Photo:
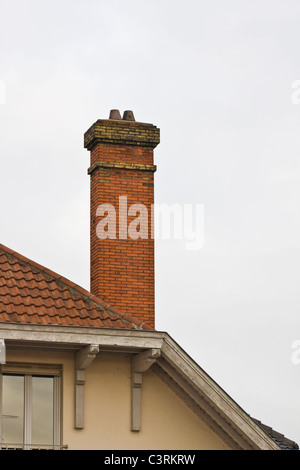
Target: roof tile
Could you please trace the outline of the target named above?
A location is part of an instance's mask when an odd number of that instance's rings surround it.
[[[299,445],[295,442],[290,439],[287,438],[282,434],[276,431],[271,427],[267,425],[266,425],[259,420],[252,418],[274,441],[282,450],[299,450]]]
[[[33,324],[62,325],[113,328],[140,329],[152,329],[149,325],[138,322],[130,316],[108,304],[102,299],[93,295],[88,291],[50,270],[0,244],[0,322],[26,323]]]

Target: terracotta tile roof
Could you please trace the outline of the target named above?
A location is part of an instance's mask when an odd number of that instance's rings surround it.
[[[138,322],[128,315],[120,311],[84,289],[54,272],[32,261],[0,244],[0,322],[77,326],[132,329],[153,329],[149,326]]]

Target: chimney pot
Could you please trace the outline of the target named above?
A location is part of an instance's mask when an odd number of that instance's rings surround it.
[[[110,112],[109,119],[117,120],[121,120],[122,119],[119,110],[115,109],[112,109]]]
[[[135,121],[134,115],[132,111],[130,110],[125,110],[123,116],[123,120],[131,121]]]

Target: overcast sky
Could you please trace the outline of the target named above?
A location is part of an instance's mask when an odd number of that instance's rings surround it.
[[[169,333],[224,390],[247,412],[300,444],[300,365],[292,361],[292,343],[300,339],[300,105],[292,94],[294,81],[300,80],[299,41],[300,2],[296,0],[150,0],[0,0],[0,99],[1,211],[0,242],[89,289],[89,154],[83,147],[83,133],[99,118],[108,118],[110,109],[133,110],[136,120],[157,125],[161,130],[161,143],[155,151],[156,175],[155,197],[157,203],[204,204],[204,249],[188,251],[183,240],[158,240],[156,244],[156,328]]]

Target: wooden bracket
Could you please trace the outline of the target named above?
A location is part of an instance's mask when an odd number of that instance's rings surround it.
[[[84,429],[84,400],[85,378],[85,372],[96,356],[99,352],[99,345],[89,345],[84,348],[76,353],[75,358],[75,429]]]
[[[161,355],[161,350],[153,348],[133,356],[131,363],[131,431],[140,431],[141,427],[141,393],[142,389],[143,373],[147,371],[156,361]]]

